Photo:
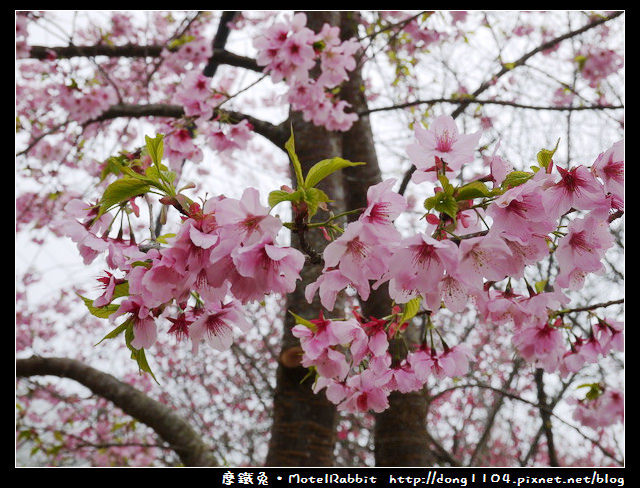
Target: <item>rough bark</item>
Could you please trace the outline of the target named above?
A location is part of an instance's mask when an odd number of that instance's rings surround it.
[[[73,379],[91,390],[93,393],[109,400],[128,414],[152,428],[167,445],[176,452],[186,467],[208,467],[217,466],[211,447],[207,446],[187,422],[169,407],[150,398],[144,393],[108,374],[100,371],[74,359],[34,356],[27,359],[16,359],[16,377],[45,376],[55,376]]]
[[[266,462],[267,466],[330,466],[334,464],[335,429],[338,417],[336,407],[327,400],[324,394],[315,394],[312,390],[312,377],[301,383],[308,370],[298,365],[299,342],[290,332],[295,323],[292,316],[286,313],[280,360],[277,372],[277,381],[273,407],[273,422],[268,454]],[[323,159],[339,156],[341,152],[341,138],[339,134],[329,132],[304,121],[300,114],[292,114],[291,120],[295,141],[295,148],[305,175],[312,165]],[[308,261],[296,290],[287,297],[287,310],[291,310],[308,319],[317,318],[322,306],[317,298],[310,305],[304,298],[304,288],[316,279],[322,271],[322,264]],[[333,200],[331,207],[335,214],[344,209],[341,175],[335,174],[322,181],[319,187]],[[318,230],[300,235],[292,234],[293,247],[301,248],[300,236],[304,238],[307,245],[320,254],[327,243]],[[309,12],[307,25],[317,32],[326,21],[336,26],[337,12]],[[327,217],[319,213],[317,218],[318,222]]]
[[[421,392],[407,394],[393,393],[390,398],[390,407],[385,411],[376,415],[376,426],[374,432],[376,466],[426,466],[433,463],[433,456],[428,447],[429,441],[426,423],[428,405],[426,399]],[[344,176],[345,197],[348,208],[366,207],[366,192],[370,186],[382,181],[369,115],[363,115],[343,137],[343,158],[353,161],[364,161],[367,165],[348,168],[343,172]],[[341,92],[342,97],[350,103],[353,111],[364,114],[368,113],[367,103],[362,89],[364,85],[360,71],[355,70]],[[390,314],[392,303],[385,286],[373,291],[368,300],[361,303],[362,313],[366,316],[381,317]],[[343,12],[341,30],[343,38],[357,36],[358,12]]]

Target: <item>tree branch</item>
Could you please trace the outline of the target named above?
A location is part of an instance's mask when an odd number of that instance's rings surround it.
[[[98,117],[85,123],[85,125],[110,120],[117,118],[124,117],[140,118],[145,117],[156,117],[179,118],[184,116],[184,111],[182,107],[178,105],[162,104],[148,104],[144,105],[134,104],[118,104],[112,106]],[[284,124],[275,125],[257,118],[239,112],[231,111],[218,110],[214,116],[223,115],[230,123],[237,123],[246,119],[252,126],[254,131],[267,139],[280,148],[284,147],[289,135]]]
[[[109,400],[128,414],[152,428],[160,437],[172,447],[186,466],[218,466],[211,450],[185,420],[174,412],[171,408],[152,399],[140,391],[109,374],[100,371],[74,359],[32,356],[30,359],[16,359],[16,377],[24,377],[49,375],[73,379],[88,388],[94,393]]]
[[[475,103],[478,96],[495,84],[496,80],[500,78],[514,69],[523,65],[532,57],[537,54],[553,47],[563,41],[579,35],[589,30],[605,23],[623,14],[625,11],[618,11],[607,17],[602,17],[579,28],[552,39],[527,52],[514,62],[502,65],[501,69],[494,75],[485,81],[472,93],[468,99],[460,101],[458,106],[451,114],[454,119],[458,117],[470,104]],[[404,194],[412,176],[416,169],[415,165],[412,165],[410,169],[405,173],[398,192]]]
[[[221,50],[225,47],[228,36],[230,32],[229,23],[232,22],[238,12],[234,11],[223,11],[220,20],[217,31],[212,42],[212,48],[213,54],[217,50]],[[208,77],[213,77],[220,63],[220,59],[216,59],[215,53],[209,60],[203,71],[203,74]]]
[[[605,23],[623,14],[623,11],[618,11],[607,17],[602,17],[579,28],[552,39],[527,52],[514,62],[503,65],[499,72],[481,84],[472,94],[472,99],[476,97],[482,93],[495,83],[495,81],[511,71],[517,67],[524,65],[530,58],[539,53],[552,48],[563,41],[577,36],[589,30]],[[468,104],[461,104],[452,114],[454,119],[465,110]]]
[[[76,57],[93,57],[98,56],[134,58],[159,57],[165,47],[161,45],[152,45],[144,46],[131,44],[123,45],[61,46],[52,47],[40,46],[31,46],[30,51],[29,58],[43,60],[52,59],[66,59]],[[223,49],[214,49],[211,57],[209,63],[215,62],[216,65],[225,64],[258,72],[262,72],[263,68],[258,65],[255,59],[235,54]]]
[[[483,99],[476,99],[472,97],[464,98],[442,98],[417,100],[391,106],[374,108],[362,112],[358,112],[359,116],[367,115],[371,113],[401,109],[426,104],[432,105],[438,103],[446,103],[458,105],[467,105],[471,104],[486,105],[500,105],[523,109],[543,111],[573,111],[596,110],[608,110],[623,109],[624,105],[602,105],[564,106],[550,106],[523,104],[511,101]]]

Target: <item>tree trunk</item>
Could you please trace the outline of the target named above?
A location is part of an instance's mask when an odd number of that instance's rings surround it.
[[[405,394],[394,392],[390,398],[390,408],[376,416],[376,425],[374,433],[375,451],[375,462],[377,466],[426,466],[433,463],[433,456],[428,448],[429,442],[426,426],[426,418],[428,406],[425,396],[420,392]],[[348,208],[366,207],[366,194],[368,187],[382,181],[369,116],[361,116],[351,129],[343,135],[343,157],[348,160],[367,162],[365,166],[356,166],[343,170],[344,178],[345,196]],[[363,113],[368,109],[363,89],[364,85],[360,70],[356,70],[342,89],[341,96],[350,103],[353,111]],[[373,290],[368,300],[361,303],[363,316],[383,317],[391,312],[392,302],[385,287],[381,287],[377,290]],[[357,36],[358,12],[342,12],[341,32],[344,39]]]
[[[338,417],[336,407],[328,401],[323,393],[315,394],[312,390],[313,377],[302,382],[308,371],[299,365],[299,342],[290,332],[295,323],[293,317],[286,312],[280,359],[277,372],[273,409],[273,422],[268,454],[266,462],[267,466],[332,466],[334,462],[335,429]],[[303,120],[301,114],[293,113],[291,118],[296,150],[304,175],[314,163],[324,159],[341,155],[341,138],[339,134],[329,132]],[[307,303],[304,294],[305,286],[316,280],[322,271],[322,264],[308,261],[295,291],[287,297],[287,309],[309,319],[317,318],[322,308],[317,297],[312,304]],[[331,207],[335,214],[344,210],[341,175],[336,172],[318,185],[333,200]],[[307,25],[317,33],[325,22],[336,25],[337,12],[309,12]],[[304,234],[306,244],[320,254],[327,243],[320,231],[316,230]],[[300,236],[293,233],[291,242],[294,247],[301,248]],[[340,313],[340,305],[337,301],[335,313]],[[318,220],[325,218],[319,211]]]

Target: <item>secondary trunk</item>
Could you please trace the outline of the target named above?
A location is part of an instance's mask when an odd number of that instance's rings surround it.
[[[390,397],[390,408],[376,416],[376,426],[374,431],[375,453],[375,462],[377,466],[427,466],[433,464],[433,456],[430,450],[426,422],[428,404],[422,391],[408,394],[393,393]],[[368,164],[345,169],[344,180],[346,201],[349,208],[366,207],[366,194],[368,187],[382,181],[369,116],[361,116],[350,130],[343,135],[343,158],[353,161],[362,161]],[[342,88],[341,97],[350,103],[353,111],[363,113],[368,109],[363,89],[364,83],[359,69],[352,73],[348,83]],[[390,314],[392,303],[385,286],[372,292],[368,300],[361,303],[363,315],[381,317]],[[357,37],[358,12],[343,12],[341,16],[341,31],[343,38]]]
[[[268,454],[266,462],[267,466],[332,466],[334,461],[335,429],[338,417],[336,407],[327,400],[324,394],[314,394],[312,388],[313,377],[303,381],[308,371],[299,365],[299,342],[291,335],[291,329],[295,324],[292,316],[287,313],[277,374],[273,408],[273,422]],[[295,148],[305,174],[311,166],[320,160],[341,155],[341,139],[339,134],[328,132],[305,121],[300,114],[292,114],[291,120],[295,141]],[[317,318],[322,307],[317,299],[310,305],[303,296],[305,287],[316,279],[322,271],[322,264],[307,262],[296,290],[287,297],[287,309],[309,319]],[[332,209],[338,214],[344,207],[341,176],[337,173],[322,181],[319,186],[333,200]],[[325,22],[336,25],[337,12],[309,12],[307,26],[317,32]],[[321,233],[316,230],[303,235],[307,245],[320,253],[327,243]],[[293,233],[292,245],[301,249],[300,236]]]

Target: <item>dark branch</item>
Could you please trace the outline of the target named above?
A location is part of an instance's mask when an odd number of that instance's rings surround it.
[[[149,117],[156,117],[179,118],[184,116],[184,111],[182,107],[178,105],[160,104],[148,104],[144,105],[130,104],[119,104],[112,106],[98,117],[86,123],[85,125],[114,119],[122,117],[130,117],[134,118]],[[252,126],[254,131],[264,137],[275,145],[280,148],[284,147],[289,135],[284,124],[279,125],[275,125],[252,116],[232,111],[217,110],[215,116],[223,116],[224,119],[232,123],[237,123],[243,120],[247,120]]]
[[[218,50],[221,50],[225,47],[230,31],[229,23],[232,22],[238,12],[232,11],[225,11],[222,12],[218,28],[212,43],[212,52],[214,53]],[[203,71],[203,74],[208,77],[213,77],[215,74],[220,63],[220,60],[213,55],[209,60]]]
[[[88,388],[95,394],[109,400],[128,414],[149,426],[166,442],[172,447],[186,466],[217,466],[216,462],[210,448],[183,418],[176,414],[171,408],[152,399],[142,392],[109,374],[102,372],[74,359],[62,358],[47,358],[34,356],[27,359],[16,359],[16,377],[47,376],[55,376],[73,379]]]
[[[362,112],[358,112],[359,116],[367,115],[376,112],[389,111],[411,107],[425,104],[432,105],[438,103],[446,103],[458,105],[464,104],[466,106],[470,104],[487,105],[499,105],[522,109],[542,111],[570,111],[601,110],[608,110],[623,109],[624,105],[598,105],[566,106],[549,106],[525,104],[509,101],[498,100],[476,99],[470,97],[468,98],[442,98],[421,100],[417,100],[391,106],[374,108]]]
[[[99,56],[133,58],[159,57],[165,46],[157,45],[142,46],[138,45],[129,44],[118,46],[103,45],[83,46],[59,46],[55,47],[37,46],[31,46],[29,58],[42,60],[53,59],[66,59],[76,57],[94,57]],[[238,55],[222,49],[214,49],[209,63],[215,62],[216,65],[224,64],[247,69],[253,71],[262,72],[262,69],[253,58]]]

